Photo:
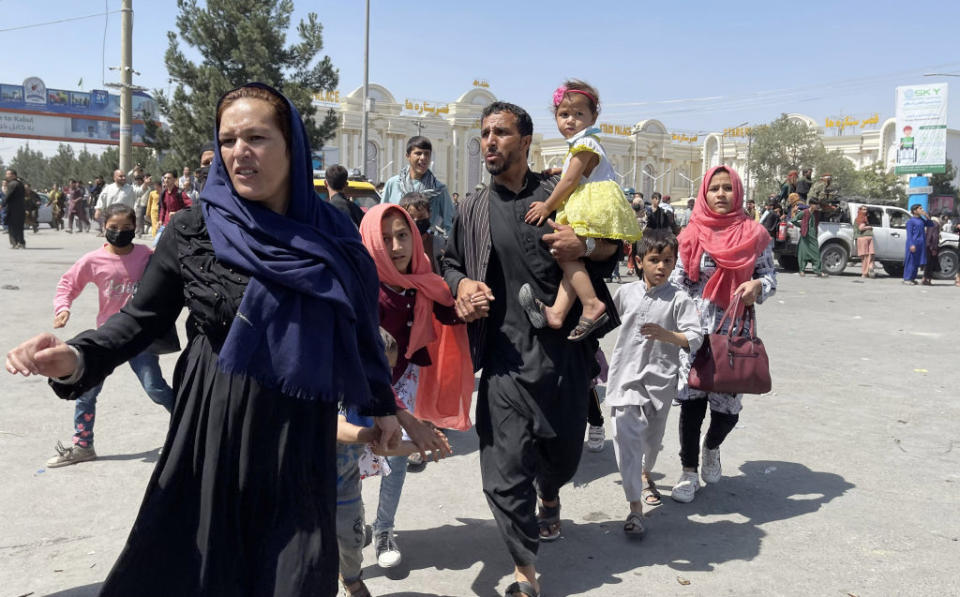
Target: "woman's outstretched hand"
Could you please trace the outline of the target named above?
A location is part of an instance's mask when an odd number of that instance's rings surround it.
[[[43,333],[24,342],[7,353],[5,365],[8,372],[12,374],[31,375],[41,375],[53,378],[68,377],[76,371],[78,364],[78,358],[72,349],[61,340],[52,334],[48,333]]]

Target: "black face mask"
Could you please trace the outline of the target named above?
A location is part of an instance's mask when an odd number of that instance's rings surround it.
[[[421,235],[426,234],[430,230],[431,224],[429,219],[422,219],[415,221],[417,228]]]
[[[135,230],[128,230],[106,229],[104,235],[107,242],[116,247],[121,248],[128,246],[133,242],[135,235]]]

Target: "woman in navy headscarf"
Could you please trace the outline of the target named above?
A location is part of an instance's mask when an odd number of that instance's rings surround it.
[[[7,368],[12,373],[47,375],[59,396],[72,399],[98,383],[131,355],[138,354],[172,325],[186,305],[189,344],[178,360],[174,379],[177,401],[164,447],[126,545],[100,593],[107,597],[217,595],[335,595],[338,564],[335,525],[335,442],[338,401],[378,418],[382,444],[393,444],[398,434],[390,375],[377,325],[378,277],[351,221],[313,194],[310,148],[304,126],[293,104],[269,86],[253,83],[228,92],[219,102],[215,132],[216,155],[199,204],[178,213],[166,229],[132,301],[98,330],[85,332],[64,344],[48,333],[34,338],[8,353]]]

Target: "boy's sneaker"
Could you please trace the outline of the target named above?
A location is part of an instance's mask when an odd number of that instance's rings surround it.
[[[376,552],[378,564],[381,568],[391,568],[399,565],[402,559],[401,553],[395,540],[392,530],[378,533],[376,539]]]
[[[426,463],[419,452],[415,452],[408,457],[407,464],[407,470],[410,472],[418,472],[422,471],[426,467]]]
[[[56,447],[58,455],[49,459],[46,463],[47,468],[56,468],[93,460],[97,458],[96,454],[93,447],[82,447],[78,445],[74,445],[69,447],[64,447],[62,443],[58,441]]]
[[[700,489],[700,480],[696,472],[684,471],[678,481],[674,486],[671,493],[671,497],[676,501],[683,503],[688,503],[692,502],[695,496],[695,492]]]
[[[721,477],[721,469],[720,452],[719,448],[712,450],[708,449],[704,443],[701,450],[701,463],[700,474],[704,482],[709,484],[718,482]]]
[[[587,445],[588,450],[592,452],[599,452],[603,450],[605,442],[605,430],[603,426],[599,426],[589,425]]]

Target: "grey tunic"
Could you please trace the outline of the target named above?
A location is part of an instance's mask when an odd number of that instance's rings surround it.
[[[612,356],[606,398],[608,406],[642,406],[652,402],[657,411],[677,398],[678,381],[681,359],[686,360],[686,355],[697,352],[702,342],[701,322],[694,302],[686,292],[673,286],[668,282],[647,290],[645,281],[641,280],[620,287],[614,297],[614,303],[623,323]],[[672,344],[643,337],[640,327],[646,323],[655,323],[670,331],[680,331],[687,339],[691,348],[686,350]]]

